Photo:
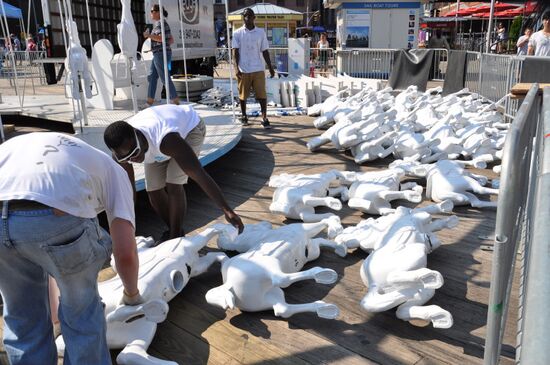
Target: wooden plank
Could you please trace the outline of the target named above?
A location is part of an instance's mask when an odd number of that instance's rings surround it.
[[[517,83],[512,87],[510,91],[512,95],[517,96],[525,96],[533,85],[533,83]],[[549,87],[550,83],[539,83],[539,86],[538,93],[541,94],[544,87]]]
[[[212,287],[221,284],[221,280],[212,280],[220,273],[207,273],[193,282],[193,292],[198,292],[202,295],[184,296],[184,300],[207,310],[219,319],[243,330],[250,336],[254,336],[259,340],[272,342],[285,351],[311,364],[327,363],[336,364],[369,364],[373,363],[357,354],[321,337],[314,333],[307,332],[301,329],[292,327],[286,319],[278,318],[270,311],[255,313],[242,313],[238,310],[230,310],[226,312],[216,307],[207,304],[202,294]],[[334,322],[330,320],[318,319],[317,327],[331,327]],[[311,314],[301,314],[297,316],[315,316]],[[225,341],[222,337],[217,341]]]

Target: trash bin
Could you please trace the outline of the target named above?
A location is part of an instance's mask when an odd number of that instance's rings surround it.
[[[282,53],[280,54],[276,54],[275,60],[276,62],[276,69],[280,76],[287,76],[288,74],[288,54],[286,53]]]

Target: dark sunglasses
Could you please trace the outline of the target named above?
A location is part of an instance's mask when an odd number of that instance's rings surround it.
[[[117,162],[121,163],[127,161],[128,161],[136,157],[140,154],[141,150],[141,148],[140,143],[135,130],[134,131],[135,139],[136,143],[136,147],[129,153],[125,156],[119,158],[114,151],[113,149],[112,152]]]

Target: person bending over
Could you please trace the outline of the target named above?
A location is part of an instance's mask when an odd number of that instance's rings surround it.
[[[117,121],[106,128],[104,135],[105,144],[112,152],[113,157],[127,171],[130,181],[134,182],[134,172],[130,163],[144,163],[146,189],[152,206],[155,211],[169,227],[159,242],[169,239],[184,236],[183,221],[186,212],[187,202],[184,188],[189,176],[195,181],[224,213],[226,220],[242,232],[243,224],[239,216],[230,208],[218,186],[202,167],[197,157],[203,143],[206,131],[205,124],[190,105],[160,105],[145,109],[126,121]]]
[[[139,262],[134,233],[135,222],[131,186],[123,169],[107,155],[77,138],[62,133],[32,133],[12,138],[0,146],[0,205],[2,209],[2,221],[0,227],[0,291],[4,300],[3,313],[5,324],[3,334],[4,347],[11,365],[41,364],[57,365],[57,351],[54,340],[48,292],[48,276],[54,277],[60,292],[58,314],[66,346],[64,358],[66,364],[93,365],[111,365],[110,353],[107,346],[104,307],[98,292],[97,277],[105,262],[110,259],[112,251],[124,288],[122,302],[130,306],[143,303],[137,284]],[[107,214],[111,237],[99,226],[96,215],[104,209]],[[57,298],[52,298],[52,302],[57,304]]]

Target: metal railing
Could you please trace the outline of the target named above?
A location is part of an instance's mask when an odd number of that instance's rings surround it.
[[[353,77],[388,80],[393,68],[395,49],[358,49],[336,50],[329,48],[325,49],[311,48],[309,57],[310,61],[310,65],[308,75],[314,77],[342,74],[346,74]],[[448,50],[444,49],[433,49],[434,53],[433,58],[433,66],[430,71],[430,80],[443,81],[447,70],[448,58]],[[288,59],[288,48],[270,48],[269,51],[271,61],[274,67],[279,73],[284,75],[288,73],[289,62]],[[228,69],[228,49],[224,48],[218,48],[215,53],[218,64],[217,69]]]
[[[394,63],[394,49],[350,49],[345,50],[336,50],[337,60],[337,70],[338,74],[346,74],[353,77],[377,79],[388,80]]]
[[[496,222],[493,264],[488,311],[487,329],[484,358],[484,365],[494,365],[498,364],[509,304],[517,251],[525,250],[522,259],[529,255],[531,244],[533,220],[536,216],[533,206],[533,201],[539,201],[540,197],[535,197],[537,182],[537,174],[540,164],[537,158],[540,154],[532,151],[540,152],[542,140],[538,120],[539,110],[538,85],[534,84],[526,96],[513,121],[509,130],[503,152],[501,177]],[[529,283],[529,277],[537,281],[541,278],[528,275],[521,278]],[[525,303],[524,290],[520,290],[520,303]],[[548,244],[549,229],[545,227],[545,243]],[[527,316],[528,309],[523,310],[520,304],[520,321],[524,312]],[[525,342],[520,334],[518,338],[518,346]],[[528,262],[521,262],[522,268],[528,268]],[[544,277],[547,273],[548,265],[545,269]],[[543,346],[539,350],[547,352]],[[524,362],[528,364],[534,364],[538,362]],[[548,221],[543,222],[548,228]],[[537,141],[533,147],[533,139]],[[550,208],[547,203],[545,209]],[[545,307],[538,310],[544,311]],[[550,325],[547,321],[546,326]]]
[[[0,56],[0,76],[8,79],[10,83],[10,86],[14,86],[17,79],[28,79],[31,81],[34,93],[34,82],[37,77],[40,83],[41,84],[46,84],[46,78],[42,65],[35,62],[35,61],[46,58],[46,51],[9,51]]]
[[[271,62],[275,70],[277,70],[281,73],[286,74],[288,73],[288,48],[269,48],[269,53]],[[217,69],[229,69],[229,50],[226,48],[216,48],[215,54],[218,65],[217,64]]]
[[[429,76],[430,80],[438,81],[442,81],[445,79],[445,75],[447,71],[447,67],[449,58],[449,54],[447,49],[432,49],[434,53],[433,56],[433,61],[431,71]]]
[[[539,123],[539,130],[536,150],[541,161],[536,176],[537,180],[533,215],[531,242],[526,258],[527,262],[525,275],[526,283],[524,287],[523,304],[523,321],[518,326],[520,333],[520,345],[517,358],[519,364],[539,365],[550,364],[550,354],[547,349],[550,341],[550,313],[547,308],[550,298],[550,286],[547,280],[548,272],[550,265],[550,231],[548,224],[550,217],[550,197],[548,193],[550,188],[550,139],[544,138],[550,134],[550,87],[544,89],[542,114]]]
[[[394,65],[394,56],[397,49],[367,49],[355,50],[340,50],[336,51],[337,59],[336,63],[337,67],[337,73],[341,74],[344,73],[353,77],[388,80]],[[431,80],[442,81],[444,80],[448,62],[448,50],[444,49],[433,49],[433,61],[429,77]]]
[[[336,69],[337,64],[336,53],[334,49],[330,48],[311,48],[311,56],[312,64],[310,70],[310,77],[336,75],[337,73]]]
[[[515,84],[515,75],[519,76],[519,74],[513,70],[515,63],[513,57],[503,55],[491,54],[485,54],[481,53],[481,59],[480,88],[479,92],[485,97],[493,101],[498,101],[509,93],[510,88]]]
[[[456,49],[471,51],[480,52],[482,51],[485,45],[486,41],[486,32],[473,32],[471,33],[458,33],[455,40],[454,44]]]
[[[336,53],[334,49],[328,48],[325,49],[311,48],[309,57],[310,61],[308,75],[313,77],[320,76],[336,75]],[[271,61],[274,68],[278,73],[284,75],[288,74],[288,48],[277,47],[279,48],[270,48],[269,51]],[[215,52],[217,64],[216,70],[229,69],[229,50],[226,48],[217,48]]]
[[[466,57],[466,70],[465,85],[469,90],[473,92],[480,93],[481,89],[481,82],[480,78],[481,68],[481,53],[477,52],[468,51]]]
[[[492,101],[496,102],[500,101],[504,107],[505,116],[511,120],[516,113],[519,107],[519,100],[509,98],[509,92],[512,87],[520,81],[521,72],[523,64],[523,58],[514,56],[482,53],[467,51],[467,60],[465,85],[469,90],[480,94]]]

